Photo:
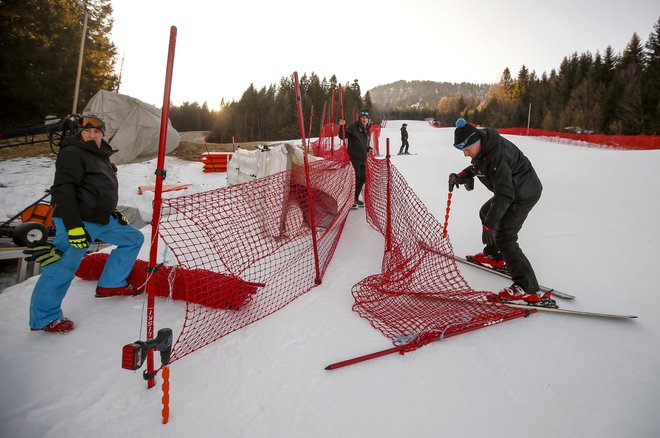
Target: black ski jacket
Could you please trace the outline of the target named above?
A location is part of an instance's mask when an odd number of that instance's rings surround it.
[[[461,172],[466,176],[472,177],[476,176],[494,195],[492,204],[483,222],[486,227],[496,230],[503,216],[514,202],[518,203],[535,202],[541,197],[542,185],[531,163],[519,149],[511,142],[503,137],[495,130],[489,128],[477,130],[482,141],[481,152],[472,160],[471,165]]]
[[[408,133],[406,127],[401,127],[400,132],[401,130],[401,140],[403,141],[408,139]]]
[[[65,139],[57,157],[54,182],[51,188],[52,199],[55,206],[54,216],[61,217],[67,230],[84,225],[82,221],[87,221],[102,224],[108,224],[111,213],[115,211],[118,201],[118,181],[116,175],[116,166],[110,162],[110,156],[115,152],[104,139],[99,149],[93,141],[83,142],[78,134]]]
[[[339,138],[342,139],[347,138],[347,151],[352,162],[360,164],[366,163],[367,152],[372,148],[369,146],[370,140],[370,132],[371,124],[369,124],[365,127],[357,120],[349,125],[345,125],[345,138],[343,135],[343,129],[339,128]]]

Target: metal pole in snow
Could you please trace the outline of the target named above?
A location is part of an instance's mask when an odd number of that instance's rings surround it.
[[[147,295],[148,295],[147,306],[146,339],[154,339],[154,313],[155,291],[155,279],[154,274],[157,268],[158,234],[162,197],[162,188],[166,173],[164,166],[169,116],[170,95],[177,31],[177,27],[171,26],[164,92],[161,114],[160,133],[155,186],[155,197],[153,207],[153,211],[151,239],[151,246],[148,270]],[[154,376],[154,365],[153,350],[149,349],[147,355],[147,375]],[[152,377],[147,380],[147,387],[151,388],[156,385]]]

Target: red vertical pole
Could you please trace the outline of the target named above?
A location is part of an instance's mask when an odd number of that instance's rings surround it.
[[[326,115],[327,105],[327,101],[325,101],[324,104],[321,118],[320,122],[319,135],[319,151],[321,151],[321,155],[325,157],[325,142],[323,141],[324,137],[324,128]]]
[[[312,135],[312,124],[314,112],[314,106],[312,103],[310,111],[309,125],[309,129],[307,134],[310,135],[310,139]],[[319,136],[320,138],[320,133]]]
[[[340,111],[341,119],[345,121],[344,116],[343,97],[343,94],[341,84],[339,84],[339,95]],[[346,144],[345,125],[342,125],[342,137],[343,139],[342,144],[345,148]]]
[[[390,251],[392,243],[391,211],[391,174],[390,151],[390,141],[389,136],[386,140],[386,154],[387,174],[386,201],[387,205],[386,216],[386,251]]]
[[[311,187],[310,172],[308,158],[308,148],[305,139],[304,121],[302,109],[301,97],[297,70],[294,74],[297,104],[298,110],[300,130],[302,143],[307,191],[307,206],[309,214],[312,234],[312,238],[316,275],[315,282],[317,285],[321,283],[320,267],[317,242],[315,220],[311,195]]]
[[[333,88],[331,98],[331,109],[330,122],[334,127],[335,116],[334,107],[335,95],[335,91]],[[331,139],[331,155],[333,155],[334,149],[334,134]]]
[[[166,72],[160,128],[160,133],[155,186],[155,197],[153,205],[153,216],[151,224],[151,245],[148,271],[147,293],[148,297],[147,304],[146,339],[154,339],[154,313],[155,291],[155,280],[154,275],[157,263],[159,225],[162,197],[162,188],[166,173],[164,166],[169,116],[170,95],[177,31],[177,27],[171,26]],[[149,349],[147,355],[147,374],[152,377],[154,371],[154,365],[153,350]],[[150,378],[147,383],[147,388],[152,388],[155,384],[154,379]]]

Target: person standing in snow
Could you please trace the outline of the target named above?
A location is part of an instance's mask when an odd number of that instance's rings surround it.
[[[33,331],[41,331],[63,333],[74,329],[74,323],[63,315],[61,305],[77,269],[90,243],[97,239],[118,246],[109,255],[96,289],[96,297],[105,297],[121,295],[135,295],[141,292],[126,283],[144,239],[143,234],[129,223],[125,216],[116,210],[118,199],[118,183],[115,165],[110,162],[110,156],[115,152],[104,139],[105,125],[101,115],[82,115],[80,131],[64,140],[56,161],[54,183],[51,189],[52,200],[55,207],[53,221],[56,228],[56,235],[47,255],[40,259],[43,271],[33,290],[30,305],[29,325]]]
[[[406,154],[409,155],[408,149],[409,147],[407,125],[406,123],[403,123],[401,129],[400,128],[401,134],[401,140],[402,144],[399,151],[398,155],[402,155]]]
[[[369,119],[369,111],[365,109],[360,111],[358,120],[345,127],[345,137],[342,129],[340,128],[339,133],[340,139],[347,138],[347,151],[355,172],[355,200],[353,208],[364,207],[364,202],[358,198],[366,181],[366,161],[368,153],[373,150],[370,145],[370,134],[371,125]],[[339,122],[340,127],[347,124],[342,118]]]
[[[531,163],[516,146],[493,129],[478,129],[460,117],[456,122],[454,137],[454,147],[463,152],[464,156],[471,158],[471,165],[458,173],[449,174],[449,192],[463,184],[469,192],[474,186],[475,175],[494,195],[480,209],[479,214],[482,225],[482,241],[485,245],[483,252],[474,256],[475,261],[497,267],[507,267],[514,283],[498,293],[501,299],[534,303],[540,302],[543,297],[532,266],[518,244],[518,233],[531,210],[539,200],[542,192],[542,185]]]

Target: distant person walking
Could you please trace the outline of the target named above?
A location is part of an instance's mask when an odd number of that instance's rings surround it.
[[[460,117],[456,123],[454,138],[454,147],[463,152],[464,156],[471,158],[471,164],[461,172],[449,174],[449,192],[463,184],[469,192],[473,189],[475,176],[495,195],[480,208],[479,214],[482,225],[482,242],[486,245],[482,252],[474,256],[475,261],[501,268],[507,267],[512,276],[513,284],[499,292],[499,297],[505,300],[538,303],[544,298],[531,264],[518,245],[518,235],[529,213],[541,197],[542,185],[532,165],[525,155],[511,142],[492,129],[478,129]]]
[[[411,154],[408,152],[409,144],[408,139],[407,124],[403,123],[401,129],[400,127],[401,135],[401,140],[402,144],[399,151],[398,155]]]
[[[118,183],[115,165],[110,162],[110,156],[115,152],[103,138],[106,126],[100,115],[82,115],[80,130],[64,140],[56,160],[54,181],[51,192],[55,208],[53,220],[56,228],[56,235],[52,245],[42,247],[41,263],[43,271],[32,292],[29,323],[32,330],[61,333],[74,329],[74,323],[63,315],[61,305],[77,269],[91,242],[98,238],[117,247],[110,253],[96,288],[96,297],[105,297],[123,295],[135,295],[141,292],[128,285],[126,279],[130,273],[144,240],[143,234],[129,223],[125,216],[116,210],[118,199]]]
[[[359,199],[360,194],[366,181],[366,161],[368,153],[373,150],[369,144],[371,135],[370,131],[371,125],[369,119],[369,111],[365,109],[360,111],[358,120],[345,127],[345,137],[340,127],[339,134],[340,139],[347,138],[347,151],[355,172],[355,192],[353,209],[360,207],[364,207],[364,202]],[[346,124],[345,120],[341,119],[338,124],[342,126]]]

